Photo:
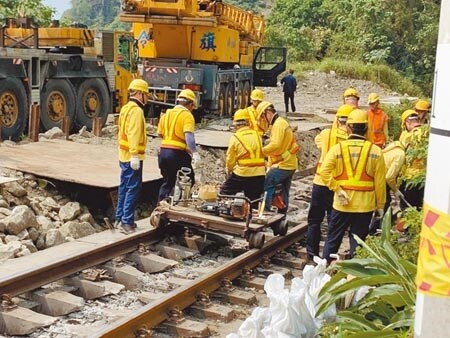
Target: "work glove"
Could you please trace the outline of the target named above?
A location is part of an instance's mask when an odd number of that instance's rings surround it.
[[[349,197],[347,193],[343,189],[339,188],[336,192],[337,195],[340,203],[343,206],[345,206],[349,204]]]
[[[404,199],[404,197],[403,193],[399,190],[397,189],[394,193],[395,197],[399,199]]]
[[[381,220],[383,217],[384,213],[384,209],[376,209],[374,214],[374,218],[378,220]]]
[[[198,152],[194,152],[192,158],[192,165],[194,169],[199,168],[201,165],[202,160],[200,154]]]
[[[130,166],[133,170],[137,170],[136,171],[140,169],[140,161],[138,157],[138,156],[134,155],[136,156],[132,156],[130,162]]]

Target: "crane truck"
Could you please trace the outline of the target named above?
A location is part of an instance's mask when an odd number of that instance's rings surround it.
[[[135,44],[131,32],[100,32],[81,27],[37,27],[30,18],[20,18],[18,19],[7,19],[5,24],[0,29],[0,133],[1,139],[19,140],[26,128],[30,105],[35,103],[40,105],[40,120],[41,130],[45,131],[57,126],[62,128],[64,118],[68,117],[71,130],[85,126],[91,130],[95,118],[99,118],[102,126],[105,123],[108,113],[115,112],[126,102],[127,87],[137,69],[136,62]]]
[[[188,88],[194,91],[197,95],[200,110],[206,113],[210,112],[222,116],[231,116],[235,109],[248,107],[250,92],[254,86],[277,86],[277,78],[286,68],[286,48],[262,47],[265,26],[263,17],[217,0],[122,0],[121,21],[132,23],[132,31],[137,42],[142,76],[149,84],[153,99],[151,99],[151,114],[157,115],[163,110],[174,105],[179,91]]]

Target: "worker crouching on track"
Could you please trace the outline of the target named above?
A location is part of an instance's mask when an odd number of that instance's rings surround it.
[[[336,254],[342,242],[345,232],[349,227],[351,233],[364,240],[368,234],[372,216],[375,210],[375,217],[382,219],[386,195],[385,165],[381,149],[365,139],[368,124],[367,113],[359,109],[355,109],[350,114],[347,121],[349,135],[348,139],[332,147],[327,154],[321,168],[320,174],[325,183],[334,193],[333,208],[323,255],[330,262],[330,254]],[[356,241],[351,235],[350,240],[350,256],[353,256],[357,245]]]
[[[123,229],[128,232],[133,231],[136,227],[134,220],[134,216],[136,205],[142,185],[142,171],[143,161],[145,157],[146,143],[146,124],[143,109],[148,100],[149,94],[148,85],[146,81],[139,79],[135,79],[130,84],[128,88],[129,96],[129,102],[122,107],[120,113],[118,122],[119,134],[118,132],[119,144],[119,162],[121,171],[116,214],[116,227],[120,224]]]
[[[265,169],[265,160],[262,151],[262,147],[261,138],[257,131],[249,127],[250,123],[250,117],[247,110],[243,109],[235,112],[233,125],[234,124],[236,131],[231,138],[229,142],[226,159],[227,180],[223,184],[220,189],[220,194],[227,195],[234,195],[239,192],[244,191],[245,196],[253,201],[261,197],[264,191]],[[255,203],[254,208],[258,207]]]
[[[319,256],[319,246],[321,235],[320,226],[326,213],[327,217],[327,222],[329,225],[333,202],[333,192],[325,184],[320,174],[321,165],[330,148],[339,143],[347,139],[348,135],[346,126],[346,122],[349,114],[354,109],[351,105],[345,104],[340,106],[336,113],[335,120],[331,128],[323,129],[315,138],[315,143],[321,152],[315,176],[313,182],[310,205],[308,213],[307,248],[308,258],[312,260],[314,256]]]
[[[169,196],[175,185],[178,171],[183,167],[189,168],[191,172],[189,176],[193,185],[195,181],[193,166],[197,168],[201,165],[201,157],[197,151],[194,133],[195,125],[195,120],[192,113],[193,109],[197,107],[197,99],[195,93],[189,89],[185,89],[180,92],[177,98],[177,105],[173,108],[168,110],[161,116],[157,130],[158,134],[162,139],[158,159],[159,168],[163,177],[163,182],[159,192],[159,201],[165,199]]]
[[[293,175],[298,167],[297,153],[299,148],[292,129],[287,121],[278,115],[273,105],[270,102],[264,101],[257,106],[258,118],[258,122],[261,128],[268,131],[268,138],[267,143],[263,148],[263,154],[268,157],[268,172],[267,170],[264,186],[264,191],[266,192],[265,209],[269,211],[271,208],[276,186],[281,184],[283,191],[283,196],[284,208],[278,210],[280,213],[287,214],[289,199],[289,194]]]

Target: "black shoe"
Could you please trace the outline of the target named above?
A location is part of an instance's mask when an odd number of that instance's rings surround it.
[[[131,233],[137,230],[135,230],[136,228],[135,223],[133,224],[121,224],[121,230],[122,230],[127,233]]]

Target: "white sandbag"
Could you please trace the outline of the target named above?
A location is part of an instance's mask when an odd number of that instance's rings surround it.
[[[269,325],[270,321],[270,312],[268,308],[257,307],[253,310],[251,315],[242,323],[238,330],[237,337],[226,337],[229,338],[265,338],[261,331],[264,326]]]

